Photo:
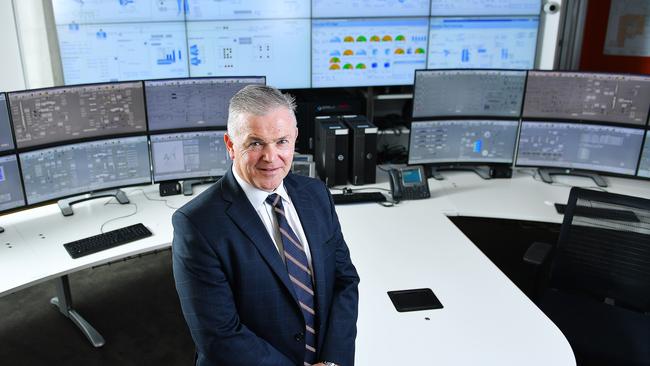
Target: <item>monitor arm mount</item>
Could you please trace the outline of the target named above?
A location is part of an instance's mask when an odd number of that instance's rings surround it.
[[[488,180],[486,179],[491,179],[490,168],[483,166],[475,166],[453,165],[446,166],[434,166],[430,167],[430,176],[437,180],[444,180],[444,177],[439,173],[442,171],[448,171],[452,170],[459,171],[469,171],[474,172],[482,178]]]
[[[568,175],[585,177],[590,178],[600,187],[607,187],[608,185],[603,177],[596,173],[589,172],[577,170],[568,169],[550,168],[539,168],[538,172],[542,181],[549,184],[553,183],[552,175]]]

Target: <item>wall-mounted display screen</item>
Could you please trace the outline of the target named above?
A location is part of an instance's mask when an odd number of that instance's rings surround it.
[[[52,4],[54,12],[56,24],[69,24],[73,23],[80,24],[114,23],[127,22],[184,21],[184,16],[183,3],[195,2],[197,0],[162,0],[150,1],[116,0],[112,1],[102,0],[52,0]]]
[[[227,122],[229,102],[233,95],[247,85],[258,84],[265,84],[265,77],[241,77],[237,78],[205,78],[144,81],[145,89],[149,131],[226,126]]]
[[[0,152],[11,150],[14,148],[13,135],[11,131],[9,111],[8,108],[5,94],[0,92]]]
[[[12,120],[18,148],[22,148],[94,137],[146,132],[144,97],[142,81],[74,86],[32,90],[9,93],[9,97]]]
[[[138,136],[81,143],[61,146],[27,152],[19,154],[27,201],[30,204],[56,199],[79,194],[124,186],[151,183],[151,176],[148,143],[146,136]]]
[[[312,25],[312,87],[328,87],[386,85],[400,85],[413,84],[414,70],[424,68],[426,64],[426,45],[428,20],[424,18],[399,18],[395,19],[379,18],[377,19],[345,19],[313,20]]]
[[[524,102],[523,117],[531,118],[573,119],[621,123],[642,126],[647,122],[650,105],[650,76],[613,74],[604,74],[573,72],[529,71],[526,89],[526,98]]]
[[[312,17],[317,18],[358,17],[384,17],[407,16],[429,16],[429,0],[400,0],[396,1],[392,0],[312,0]]]
[[[443,0],[431,0],[431,16],[471,16],[502,15],[506,14],[513,15],[539,15],[541,8],[541,0]]]
[[[223,176],[227,171],[231,164],[224,141],[225,131],[197,131],[171,134],[151,135],[151,142],[154,182]]]
[[[23,193],[19,170],[16,155],[7,155],[5,156],[0,156],[0,212],[20,207],[25,205],[25,201]]]
[[[263,1],[221,0],[185,0],[186,4],[186,19],[190,21],[197,20],[223,20],[246,19],[285,19],[310,18],[310,0],[285,0]]]
[[[430,20],[427,69],[467,68],[529,69],[534,66],[539,17],[460,18],[455,17],[435,17]]]
[[[413,103],[413,117],[460,116],[520,117],[526,75],[526,71],[506,70],[416,70]]]
[[[631,175],[635,174],[644,133],[641,129],[578,123],[523,121],[520,133],[516,164],[520,166],[534,166],[589,170],[609,173]]]
[[[408,164],[415,164],[492,163],[512,163],[513,159],[517,134],[518,121],[494,120],[436,120],[434,121],[414,121],[411,126]]]
[[[190,69],[190,76],[226,76],[259,75],[266,76],[267,84],[282,88],[308,88],[310,84],[310,19],[287,19],[283,20],[253,20],[191,22],[187,23]]]

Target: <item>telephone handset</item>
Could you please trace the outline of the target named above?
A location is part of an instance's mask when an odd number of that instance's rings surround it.
[[[388,170],[392,196],[394,201],[422,199],[431,197],[425,172],[423,167],[418,165],[419,166],[411,166]]]

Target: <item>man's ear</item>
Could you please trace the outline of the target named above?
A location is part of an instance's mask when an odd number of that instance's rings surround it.
[[[224,133],[224,142],[226,146],[229,156],[231,160],[234,160],[235,156],[234,149],[234,142],[227,132],[225,135]]]

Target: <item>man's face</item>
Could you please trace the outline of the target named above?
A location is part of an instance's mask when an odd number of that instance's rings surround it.
[[[298,133],[295,116],[290,110],[284,107],[279,107],[269,111],[266,115],[260,116],[248,115],[237,136],[230,136],[226,134],[224,138],[230,157],[233,161],[233,165],[240,177],[250,184],[262,190],[269,191],[275,190],[290,171],[294,150],[295,143]]]

